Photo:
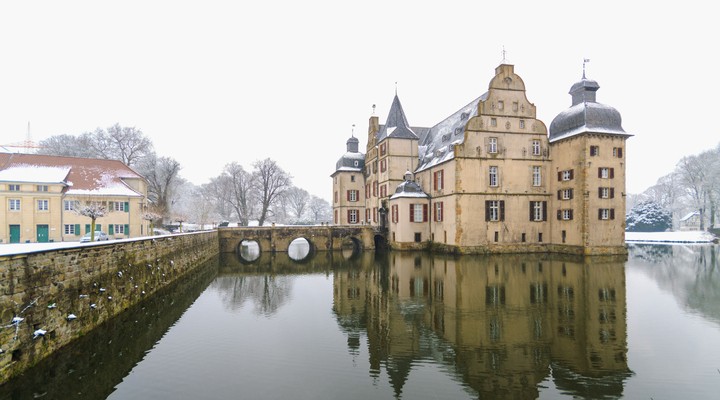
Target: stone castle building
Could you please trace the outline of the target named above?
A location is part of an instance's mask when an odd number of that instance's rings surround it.
[[[571,87],[572,105],[553,119],[549,130],[536,114],[536,106],[528,100],[523,80],[514,71],[514,65],[500,64],[486,92],[431,128],[410,126],[397,94],[393,100],[386,122],[381,125],[377,116],[370,116],[366,153],[359,152],[359,140],[352,136],[347,142],[347,151],[338,161],[332,175],[334,224],[370,224],[385,228],[389,245],[394,249],[432,248],[439,251],[464,253],[525,252],[557,252],[577,254],[625,254],[625,140],[631,136],[622,129],[619,111],[595,101],[598,83],[585,77]]]

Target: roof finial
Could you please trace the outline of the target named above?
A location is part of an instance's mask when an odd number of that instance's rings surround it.
[[[585,75],[586,67],[586,62],[587,64],[590,60],[591,59],[584,58],[583,61],[583,74],[582,79],[586,79],[586,73]]]
[[[373,104],[372,107],[372,113],[373,117],[375,115],[376,105],[377,104]]]
[[[398,87],[398,83],[396,80],[395,85],[395,96],[397,96]]]
[[[501,64],[503,64],[507,63],[506,52],[504,45],[502,47],[502,59]]]
[[[351,135],[351,137],[355,138],[354,137],[354,132],[355,124],[352,124]]]

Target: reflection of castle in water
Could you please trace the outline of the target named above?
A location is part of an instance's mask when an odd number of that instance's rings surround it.
[[[334,281],[334,308],[339,321],[346,333],[351,351],[360,344],[360,336],[366,334],[369,348],[371,375],[377,376],[384,367],[399,396],[415,362],[431,359],[448,366],[472,391],[495,398],[537,398],[537,385],[550,378],[558,388],[569,394],[619,397],[629,372],[627,361],[626,310],[624,260],[549,258],[541,259],[536,256],[518,255],[455,258],[406,253],[390,253],[386,268],[371,267],[371,263],[363,262],[364,267],[336,270]]]

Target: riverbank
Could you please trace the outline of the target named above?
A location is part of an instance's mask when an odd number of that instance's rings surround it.
[[[626,232],[625,237],[626,243],[645,243],[668,244],[678,243],[693,244],[702,244],[717,243],[719,239],[709,232],[701,231],[677,231],[675,232]]]

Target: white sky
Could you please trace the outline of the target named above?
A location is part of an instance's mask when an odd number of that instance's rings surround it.
[[[562,1],[375,1],[200,1],[13,1],[0,4],[0,145],[24,141],[29,121],[32,138],[36,142],[56,134],[76,134],[115,124],[140,128],[152,140],[159,155],[173,157],[183,165],[181,176],[198,185],[219,174],[225,164],[236,160],[250,170],[252,162],[270,156],[292,175],[295,185],[330,200],[335,162],[344,152],[353,124],[363,152],[373,103],[383,124],[396,87],[411,125],[432,126],[486,91],[505,46],[508,60],[525,82],[528,97],[547,127],[555,116],[570,105],[569,87],[582,77],[582,58],[590,58],[586,75],[600,83],[597,101],[615,107],[622,114],[624,130],[635,135],[628,142],[628,193],[639,193],[672,170],[679,159],[719,145],[714,119],[720,85],[717,78],[720,29],[710,3],[694,0],[680,2]]]

